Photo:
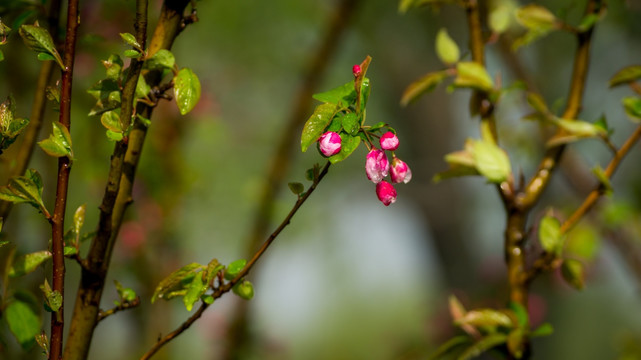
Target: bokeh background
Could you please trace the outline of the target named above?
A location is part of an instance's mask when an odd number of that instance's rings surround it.
[[[460,149],[466,137],[478,137],[477,120],[468,115],[469,90],[449,93],[444,85],[405,108],[398,105],[403,90],[420,75],[443,68],[434,52],[435,33],[444,26],[462,49],[468,42],[464,13],[452,5],[435,12],[422,7],[401,15],[396,1],[355,1],[350,16],[335,17],[341,1],[300,0],[239,1],[198,1],[199,22],[187,28],[172,48],[180,67],[191,67],[202,80],[202,98],[190,115],[180,116],[174,104],[162,102],[155,112],[136,181],[134,202],[128,211],[108,276],[137,291],[144,305],[104,320],[95,332],[90,359],[137,359],[160,335],[171,331],[190,315],[179,300],[149,304],[155,285],[170,272],[189,262],[207,263],[213,256],[224,263],[250,256],[257,211],[269,169],[298,100],[305,77],[332,24],[341,28],[313,90],[320,93],[351,80],[351,66],[371,55],[373,59],[368,72],[372,87],[367,116],[368,123],[387,122],[397,129],[401,143],[397,154],[412,167],[413,181],[398,187],[398,202],[384,208],[363,171],[366,151],[362,146],[348,159],[333,168],[251,274],[257,296],[248,304],[229,294],[216,302],[194,326],[163,349],[156,359],[424,359],[455,332],[447,308],[447,298],[454,293],[467,308],[504,307],[507,296],[503,252],[504,210],[497,192],[479,177],[432,182],[433,175],[446,168],[442,155]],[[565,284],[558,273],[545,274],[533,282],[530,315],[534,324],[552,323],[555,335],[534,340],[534,359],[641,359],[640,230],[639,150],[634,150],[613,179],[615,190],[570,238],[589,243],[597,253],[586,260],[588,272],[585,290],[578,292]],[[99,61],[124,50],[117,34],[132,31],[134,2],[121,0],[82,2],[81,33],[74,86],[72,133],[76,157],[70,186],[69,215],[81,204],[88,204],[86,231],[94,229],[113,144],[107,141],[99,119],[87,116],[93,100],[85,91],[105,73]],[[634,127],[622,110],[621,98],[632,94],[626,88],[608,89],[608,79],[622,67],[641,62],[641,6],[635,1],[610,1],[606,17],[596,30],[582,118],[591,122],[605,114],[614,131],[614,144],[621,144]],[[556,109],[562,109],[568,88],[575,45],[572,35],[558,31],[512,55],[502,41],[488,46],[488,70],[506,85],[522,77]],[[601,142],[588,140],[572,146],[530,223],[535,223],[550,206],[566,217],[597,182],[589,171],[595,165],[606,166],[611,154]],[[529,112],[522,90],[507,93],[498,110],[501,142],[509,151],[512,167],[530,176],[544,149],[543,128],[520,119]],[[3,50],[6,59],[0,63],[0,96],[14,95],[19,115],[28,116],[39,63],[14,34]],[[283,219],[296,198],[286,189],[289,181],[305,182],[305,170],[323,159],[313,151],[300,153],[297,141],[305,116],[301,117],[296,135],[288,138],[287,155],[275,161],[286,164],[271,212],[260,218],[267,223],[262,239]],[[16,206],[3,231],[22,253],[44,249],[50,236],[48,224],[28,206]],[[31,164],[44,176],[46,202],[52,204],[56,161],[37,150]],[[537,1],[574,24],[578,23],[585,1]],[[8,359],[40,359],[39,349],[21,353],[3,322],[0,335]],[[78,280],[78,269],[69,261],[66,294],[69,316]],[[12,288],[36,289],[49,267],[11,283]],[[19,16],[13,7],[0,5],[2,20],[10,26]],[[110,280],[102,300],[107,309],[118,295]],[[152,27],[161,2],[152,0],[149,13]],[[3,172],[12,162],[10,150],[0,157]],[[51,125],[47,122],[40,136],[46,138]],[[594,227],[608,229],[595,234]],[[47,121],[57,117],[51,110]]]

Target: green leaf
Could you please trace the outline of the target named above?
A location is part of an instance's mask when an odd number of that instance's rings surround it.
[[[65,156],[71,159],[73,158],[73,153],[71,147],[71,137],[68,129],[64,125],[57,121],[52,123],[53,127],[53,131],[49,138],[38,142],[38,143],[42,150],[50,156],[59,157]]]
[[[145,67],[148,69],[162,70],[163,69],[173,69],[175,64],[175,60],[174,56],[170,51],[165,49],[161,49],[155,53],[145,61]]]
[[[198,102],[201,94],[201,85],[198,78],[190,68],[182,68],[174,78],[174,89],[176,101],[181,114],[184,115],[192,110]]]
[[[588,31],[590,29],[600,20],[600,14],[590,13],[583,17],[580,23],[577,27],[578,30],[582,32]]]
[[[529,328],[529,317],[527,309],[523,305],[519,303],[514,301],[510,301],[509,305],[509,309],[513,312],[518,323],[518,326],[522,328]]]
[[[525,347],[525,343],[527,339],[527,330],[521,327],[519,327],[509,332],[506,343],[509,352],[514,358],[519,359],[523,356],[524,349]]]
[[[491,9],[488,18],[488,23],[490,28],[493,32],[497,34],[501,34],[508,30],[513,20],[513,10],[510,5],[505,4],[501,4]]]
[[[509,316],[504,313],[503,312],[491,309],[480,309],[478,310],[471,310],[464,314],[464,316],[455,321],[458,325],[466,324],[474,326],[490,327],[501,326],[510,328],[514,326]]]
[[[459,61],[460,56],[460,52],[459,48],[456,43],[449,35],[445,28],[441,28],[436,36],[435,45],[436,52],[440,60],[446,65],[451,65]]]
[[[330,123],[339,109],[337,105],[330,103],[326,103],[317,106],[314,112],[305,123],[301,137],[301,148],[303,152],[306,152],[309,146],[313,143],[317,141],[319,137],[323,134],[326,128]]]
[[[296,195],[297,195],[301,194],[304,190],[304,186],[302,183],[298,182],[289,182],[288,185],[289,189]]]
[[[51,36],[47,30],[38,26],[32,25],[22,25],[19,29],[19,33],[27,47],[39,53],[48,53],[54,58],[64,71],[65,67],[60,56],[55,47],[55,45]]]
[[[42,180],[38,172],[32,169],[28,169],[23,176],[15,176],[10,179],[8,186],[0,186],[0,199],[15,203],[20,203],[25,202],[29,203],[40,211],[44,213],[46,210],[42,201]]]
[[[107,79],[118,81],[122,72],[123,62],[119,55],[115,54],[111,54],[107,60],[102,61],[103,66],[105,66],[106,70],[106,75]]]
[[[641,65],[634,65],[630,66],[624,68],[620,70],[610,79],[609,84],[610,88],[621,85],[629,83],[635,81],[641,77]]]
[[[64,251],[63,249],[64,256],[72,256],[77,254],[78,252],[77,248],[73,246],[64,246]]]
[[[235,285],[232,289],[233,292],[241,298],[245,300],[250,300],[252,299],[254,295],[254,291],[252,283],[246,280],[243,280]]]
[[[626,115],[634,122],[637,123],[641,122],[641,98],[637,97],[624,97],[622,101]]]
[[[424,76],[416,81],[410,84],[405,90],[402,96],[400,102],[401,106],[406,106],[421,95],[432,91],[449,75],[447,71],[441,71],[429,73]]]
[[[574,259],[564,259],[564,260],[561,266],[561,272],[562,276],[567,283],[573,287],[578,290],[582,290],[584,286],[584,268],[583,264],[579,261]]]
[[[155,290],[151,300],[152,304],[158,299],[168,299],[170,294],[178,290],[182,290],[183,286],[183,282],[191,282],[194,275],[202,269],[203,265],[196,263],[191,263],[173,272],[159,283]]]
[[[472,340],[470,337],[461,335],[460,336],[456,336],[450,339],[437,348],[437,350],[429,356],[428,360],[434,360],[446,358],[445,355],[453,352],[459,350],[462,346],[471,344]]]
[[[511,168],[508,156],[506,152],[492,142],[479,140],[473,140],[472,145],[472,153],[476,170],[490,182],[495,183],[500,183],[506,180],[511,173]]]
[[[346,114],[341,118],[343,128],[348,134],[352,135],[356,135],[360,129],[361,127],[361,123],[359,117],[355,113],[351,112],[350,112]]]
[[[35,340],[40,347],[42,348],[43,352],[43,353],[48,359],[49,355],[49,343],[47,335],[43,330],[41,333],[35,336]]]
[[[481,65],[475,62],[459,62],[457,65],[457,76],[454,81],[454,85],[458,87],[474,88],[483,91],[491,91],[494,85],[492,79],[485,68]]]
[[[409,9],[418,7],[432,3],[438,4],[439,3],[453,3],[453,1],[451,0],[401,0],[399,4],[399,12],[404,13],[408,11]]]
[[[103,79],[91,87],[87,92],[97,101],[95,106],[89,111],[89,116],[97,115],[106,111],[118,109],[120,108],[121,98],[120,88],[116,79]]]
[[[50,251],[46,250],[27,254],[17,258],[9,270],[9,276],[13,278],[27,274],[32,272],[40,265],[47,260],[51,258],[52,255]]]
[[[124,137],[123,133],[121,132],[116,132],[109,130],[107,130],[106,133],[108,140],[118,142],[116,141],[121,141]]]
[[[552,325],[548,323],[544,323],[530,333],[531,338],[532,337],[538,337],[547,336],[551,335],[554,331]]]
[[[569,256],[587,261],[593,260],[599,252],[601,245],[601,238],[600,231],[593,226],[586,222],[581,222],[570,230],[567,235],[567,238],[565,242],[564,251],[565,256]]]
[[[48,53],[38,53],[37,55],[37,59],[41,61],[54,61],[56,60],[54,56]]]
[[[482,338],[466,349],[457,359],[460,360],[464,360],[471,359],[478,356],[486,351],[506,342],[507,340],[507,335],[500,333],[495,333]]]
[[[137,41],[134,35],[129,33],[120,33],[120,36],[125,43],[141,51],[142,51],[142,47],[141,46]]]
[[[10,244],[10,241],[6,240],[0,240],[0,248],[1,248],[5,245]]]
[[[539,224],[538,233],[539,240],[544,250],[549,253],[559,256],[562,250],[564,241],[564,237],[561,231],[561,222],[550,213],[549,211],[548,214],[542,218]]]
[[[136,50],[130,49],[128,49],[123,52],[123,54],[124,56],[129,58],[136,59],[140,58],[142,55],[142,53]]]
[[[101,118],[101,124],[108,130],[119,133],[123,132],[122,126],[120,122],[120,109],[115,109],[117,110],[112,110],[102,113]]]
[[[0,49],[0,61],[3,61],[5,59],[4,54]]]
[[[35,341],[35,336],[40,333],[41,321],[37,313],[25,302],[19,300],[15,300],[10,302],[4,311],[4,315],[11,331],[23,348],[28,349]]]
[[[342,104],[344,107],[352,103],[356,100],[356,92],[354,86],[354,80],[349,82],[331,90],[324,92],[315,94],[314,93],[312,97],[317,100],[326,103],[337,104],[335,105]]]
[[[551,121],[562,129],[566,131],[566,134],[557,135],[548,140],[546,144],[547,147],[552,147],[592,137],[606,137],[608,134],[607,130],[603,129],[602,127],[592,123],[584,121],[567,119],[552,117]]]
[[[52,290],[47,280],[45,278],[45,282],[39,287],[43,292],[45,296],[45,300],[46,310],[50,312],[55,312],[59,310],[63,303],[63,298],[60,292],[56,290],[57,291],[52,291]]]
[[[183,298],[183,301],[187,311],[191,311],[195,302],[199,300],[202,295],[206,292],[208,288],[208,283],[203,282],[203,274],[199,273],[194,276],[191,282],[187,288],[187,292]]]
[[[202,296],[201,295],[201,300],[205,303],[209,305],[213,304],[214,300],[215,300],[213,296],[206,294]]]
[[[225,271],[224,278],[227,280],[233,280],[242,270],[246,265],[247,261],[244,259],[239,259],[230,263],[227,267]]]
[[[139,76],[136,87],[135,93],[135,97],[141,99],[147,98],[149,93],[151,92],[151,88],[147,83],[144,77],[143,76]],[[200,88],[199,86],[199,91],[198,96],[200,96]]]
[[[534,4],[530,4],[517,9],[516,14],[515,13],[518,22],[525,27],[532,30],[551,29],[555,26],[557,20],[553,13],[546,8],[542,6]]]
[[[334,155],[329,158],[329,161],[333,164],[345,160],[349,156],[357,149],[361,142],[361,138],[358,136],[352,136],[343,132],[340,133],[341,141],[341,149],[339,153]]]
[[[513,44],[513,49],[517,49],[522,46],[526,45],[535,40],[546,35],[556,28],[557,18],[547,8],[534,4],[530,4],[520,8],[516,12],[516,18],[519,23],[528,29],[527,33],[516,40]]]

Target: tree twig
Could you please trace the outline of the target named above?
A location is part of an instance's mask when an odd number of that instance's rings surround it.
[[[71,160],[68,156],[58,158],[58,171],[55,202],[53,215],[50,221],[52,225],[52,290],[64,295],[65,266],[64,261],[64,225]],[[70,117],[73,73],[76,41],[78,26],[78,6],[79,0],[69,0],[67,11],[67,21],[63,60],[64,68],[62,75],[59,122],[70,131],[71,121]],[[49,358],[51,360],[62,359],[64,320],[64,302],[57,311],[52,313]]]
[[[273,233],[267,238],[259,250],[254,254],[252,258],[238,274],[234,279],[214,289],[212,296],[215,300],[228,292],[249,273],[252,268],[265,252],[282,231],[286,227],[289,225],[293,217],[300,208],[314,191],[317,186],[327,173],[331,162],[327,162],[308,190],[300,196],[288,214]],[[139,360],[145,360],[149,359],[162,347],[186,330],[201,317],[204,312],[210,305],[202,301],[200,308],[184,322],[180,326],[157,341]]]

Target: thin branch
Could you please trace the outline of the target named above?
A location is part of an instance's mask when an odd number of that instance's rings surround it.
[[[52,289],[64,295],[65,266],[64,261],[64,222],[71,165],[70,157],[65,156],[58,158],[58,171],[55,202],[53,215],[51,219],[52,229]],[[78,0],[68,0],[66,35],[64,47],[62,79],[59,122],[70,131],[71,121],[70,117],[74,60],[78,25]],[[57,360],[62,359],[64,320],[64,302],[57,311],[52,313],[49,358],[51,360]]]
[[[569,92],[567,105],[562,117],[566,119],[575,119],[578,115],[581,109],[589,65],[590,57],[590,52],[594,27],[592,27],[588,30],[577,34],[578,46],[575,54],[572,77]],[[523,191],[515,200],[515,205],[519,208],[523,210],[529,209],[534,206],[549,183],[552,174],[558,164],[565,147],[561,145],[548,150],[541,161],[535,174],[531,179]],[[590,0],[586,8],[586,14],[599,13],[601,6],[601,0]]]
[[[300,208],[314,191],[317,186],[327,173],[331,162],[327,162],[308,190],[300,196],[288,214],[277,228],[265,241],[259,250],[254,254],[252,258],[233,280],[214,289],[212,296],[215,300],[228,292],[240,281],[244,278],[273,242],[278,236],[290,223],[293,217]],[[209,306],[209,304],[202,302],[198,310],[177,328],[158,340],[139,360],[149,359],[162,347],[186,330],[201,317],[204,312]]]
[[[562,223],[560,231],[564,234],[570,231],[586,214],[591,209],[592,209],[603,193],[605,191],[601,183],[587,195],[584,201],[567,220]],[[617,152],[612,159],[604,171],[604,173],[608,179],[611,179],[621,162],[633,147],[641,138],[641,127],[639,125]],[[555,255],[550,253],[545,252],[535,261],[531,268],[522,278],[524,282],[529,283],[539,274],[545,271],[559,267],[560,263]]]
[[[140,305],[141,301],[139,295],[132,301],[123,301],[117,306],[106,311],[99,310],[97,321],[99,322],[103,320],[109,316],[113,315],[118,312],[134,308]]]

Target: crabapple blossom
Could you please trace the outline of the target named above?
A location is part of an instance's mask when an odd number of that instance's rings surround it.
[[[328,131],[321,136],[318,141],[320,150],[324,156],[329,157],[336,154],[340,152],[341,148],[341,139],[338,133],[330,131]]]
[[[393,132],[389,131],[387,132],[381,136],[380,141],[381,148],[385,150],[393,151],[397,149],[399,145],[399,140],[397,136]]]
[[[373,149],[367,154],[366,159],[366,163],[365,168],[368,179],[375,183],[378,183],[382,181],[382,179],[388,175],[390,167],[387,157],[384,151],[375,148],[371,148]]]
[[[382,181],[376,184],[376,193],[380,201],[386,206],[388,206],[396,201],[397,193],[392,185],[386,181]]]
[[[395,156],[393,156],[390,169],[390,173],[391,179],[393,183],[401,183],[399,182],[408,183],[412,177],[412,173],[408,165],[403,161],[399,159]]]

